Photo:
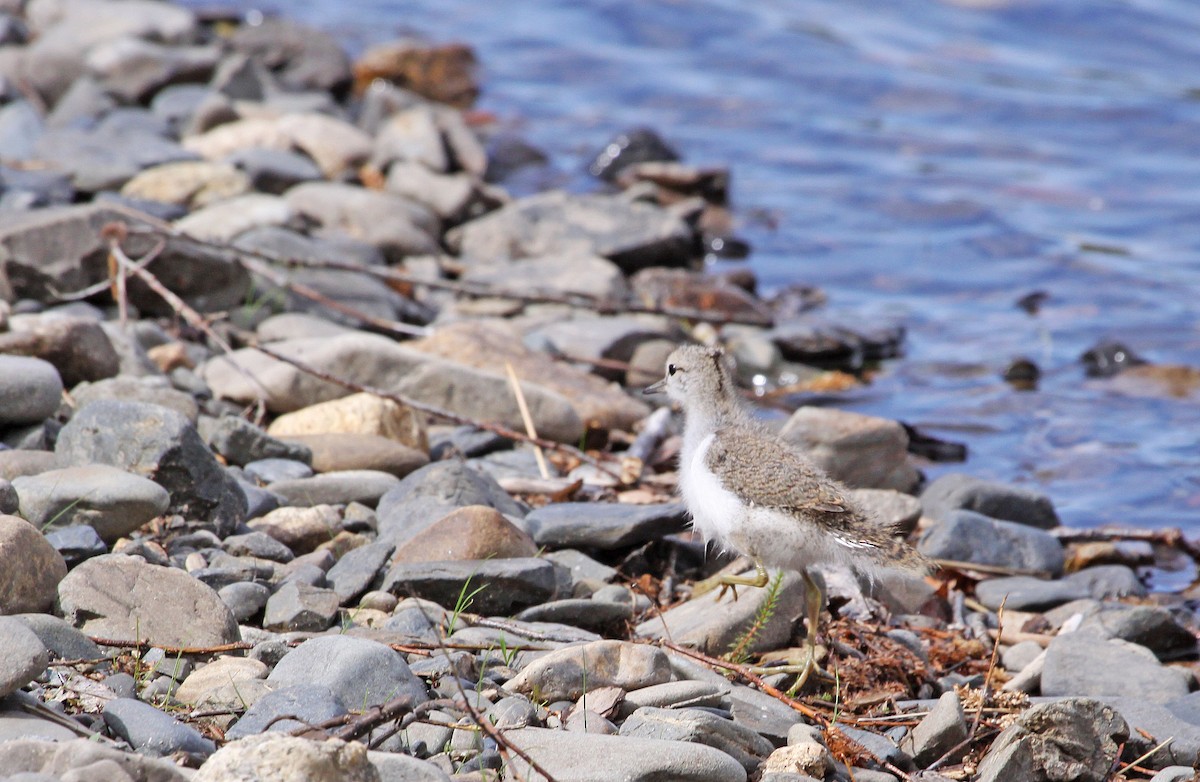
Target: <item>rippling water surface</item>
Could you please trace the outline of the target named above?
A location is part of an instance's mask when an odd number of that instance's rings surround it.
[[[906,324],[905,357],[888,363],[873,385],[837,404],[904,420],[971,448],[967,464],[929,468],[931,476],[952,469],[1041,488],[1051,495],[1067,525],[1179,526],[1200,534],[1200,406],[1196,399],[1120,395],[1084,377],[1078,355],[1102,338],[1118,338],[1152,361],[1200,365],[1200,4],[1178,0],[1035,0],[1014,2],[906,0],[710,0],[623,2],[596,0],[428,1],[316,2],[275,7],[338,34],[352,51],[406,32],[471,43],[480,55],[485,94],[479,106],[552,156],[548,183],[580,190],[596,187],[581,172],[588,157],[616,132],[639,124],[655,127],[693,163],[730,165],[740,233],[755,246],[750,262],[766,291],[791,283],[816,284],[829,293],[829,313],[862,322]],[[1001,380],[1002,369],[1018,355],[1033,359],[1044,371],[1038,391],[1018,392]],[[1035,290],[1050,294],[1038,315],[1027,315],[1014,301]]]

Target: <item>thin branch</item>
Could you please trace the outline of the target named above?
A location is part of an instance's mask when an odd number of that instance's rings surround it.
[[[1173,528],[1157,530],[1127,529],[1078,529],[1061,527],[1050,531],[1061,543],[1136,541],[1162,545],[1180,550],[1200,564],[1200,543],[1188,539],[1179,528]]]
[[[166,653],[172,655],[208,655],[234,651],[245,651],[253,648],[253,644],[246,642],[233,642],[225,644],[199,647],[181,647],[154,643],[147,640],[124,640],[89,636],[90,640],[101,646],[128,648],[141,650],[153,648],[161,649]]]
[[[537,432],[522,388],[510,361],[506,360],[505,365],[506,372],[509,383],[516,400],[527,434],[532,439],[537,439]],[[533,445],[534,453],[541,478],[548,481],[550,476],[543,450],[539,446]]]

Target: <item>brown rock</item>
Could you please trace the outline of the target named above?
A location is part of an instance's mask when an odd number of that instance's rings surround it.
[[[59,467],[56,455],[50,451],[44,451],[20,449],[0,450],[0,479],[11,481],[15,478],[28,475],[36,475]]]
[[[686,269],[673,269],[654,267],[639,272],[631,278],[630,285],[646,303],[652,302],[659,307],[699,310],[724,314],[733,317],[759,321],[766,326],[772,322],[772,314],[767,306],[747,291],[723,279]]]
[[[310,508],[290,507],[279,508],[247,523],[252,530],[263,532],[287,546],[296,554],[304,554],[312,551],[319,545],[334,538],[339,529],[341,519],[336,510],[328,505],[318,505]]]
[[[325,433],[289,436],[281,438],[286,442],[298,443],[309,447],[312,452],[312,467],[317,472],[366,469],[386,472],[402,477],[427,464],[429,459],[426,453],[390,438],[379,435],[348,432],[331,432]]]
[[[354,66],[355,92],[361,95],[375,79],[384,79],[428,98],[459,108],[470,108],[480,93],[475,77],[476,58],[471,46],[455,43],[434,45],[412,40],[401,40],[375,46],[366,51]]]
[[[290,437],[334,433],[372,435],[386,438],[421,452],[428,452],[428,441],[422,416],[406,406],[366,393],[361,393],[320,403],[280,416],[268,428],[268,433],[275,437]],[[314,453],[314,468],[323,471],[316,466]]]
[[[55,366],[61,376],[65,387],[69,388],[83,381],[93,381],[115,376],[119,371],[119,357],[99,323],[83,318],[39,318],[32,321],[26,329],[18,330],[19,322],[14,318],[12,331],[0,335],[0,353],[41,358]]]
[[[585,423],[595,428],[630,430],[634,423],[649,414],[649,406],[628,396],[619,386],[563,363],[555,361],[545,354],[529,350],[522,343],[520,334],[509,324],[499,321],[465,321],[444,325],[432,336],[410,342],[406,346],[500,375],[505,376],[505,361],[509,362],[520,379],[543,386],[557,392],[569,400]]]
[[[474,505],[460,508],[452,512],[404,543],[393,555],[392,563],[408,562],[526,557],[533,557],[538,549],[530,536],[511,523],[499,511],[486,506]]]
[[[854,488],[885,488],[905,492],[912,490],[919,481],[919,473],[907,460],[908,437],[901,424],[892,420],[829,408],[802,407],[791,416],[780,432],[782,437],[805,452],[812,461],[834,478]]]
[[[0,603],[0,615],[45,612],[53,605],[58,584],[67,575],[67,567],[62,557],[32,524],[16,516],[0,515]]]

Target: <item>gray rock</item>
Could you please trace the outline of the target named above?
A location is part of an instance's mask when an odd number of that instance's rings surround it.
[[[178,721],[150,705],[132,698],[119,698],[108,701],[102,712],[106,725],[138,752],[155,757],[161,757],[177,752],[184,752],[203,757],[210,755],[215,751],[215,744],[190,726]]]
[[[729,686],[715,683],[684,680],[649,686],[632,691],[626,694],[621,713],[625,715],[641,707],[682,708],[687,707],[720,707],[728,704]]]
[[[202,428],[202,434],[213,450],[232,464],[245,465],[259,460],[278,458],[304,463],[311,463],[311,450],[304,445],[286,442],[270,436],[263,429],[240,417],[226,415],[215,421],[210,427]]]
[[[581,294],[598,297],[603,300],[617,301],[627,294],[629,286],[621,269],[609,260],[595,256],[579,255],[568,257],[553,255],[548,257],[524,259],[518,263],[474,265],[468,268],[460,278],[465,282],[490,286],[503,290],[530,291],[542,291],[555,295]],[[658,368],[661,375],[661,363]]]
[[[0,570],[0,614],[35,612],[49,609],[54,603],[58,584],[68,572],[63,558],[32,524],[16,516],[0,515],[0,560],[4,565]]]
[[[1148,648],[1161,659],[1173,659],[1194,654],[1196,647],[1196,637],[1165,608],[1155,606],[1116,604],[1103,604],[1097,612],[1085,616],[1078,630],[1094,632],[1106,638],[1114,638],[1132,642]]]
[[[39,638],[25,623],[10,617],[0,617],[0,648],[4,648],[4,653],[0,655],[0,699],[19,689],[41,674],[46,668],[49,662],[49,655],[45,646]]]
[[[38,423],[54,414],[60,405],[63,388],[63,381],[54,365],[42,359],[18,355],[0,355],[0,428],[14,425]]]
[[[52,364],[60,376],[64,385],[70,387],[84,381],[100,380],[117,374],[120,368],[119,358],[108,337],[99,323],[87,318],[54,315],[11,322],[12,329],[0,334],[0,353],[38,357]]]
[[[375,584],[394,547],[390,542],[381,541],[347,551],[328,572],[327,579],[331,587],[338,596],[341,605],[350,605]]]
[[[913,766],[912,760],[896,743],[889,735],[883,735],[837,723],[837,730],[849,739],[862,747],[880,762],[889,763],[903,770],[912,770]]]
[[[568,646],[550,652],[534,660],[503,686],[507,691],[528,694],[552,702],[556,700],[577,700],[586,690],[614,686],[628,691],[664,683],[671,678],[670,662],[662,651],[648,645],[612,640],[600,640],[584,644]]]
[[[22,516],[43,530],[81,524],[90,526],[105,542],[112,543],[164,513],[170,505],[171,497],[165,489],[153,481],[120,469],[103,464],[93,464],[50,471],[39,475],[16,478],[14,483],[19,495]]]
[[[746,770],[728,754],[703,744],[562,731],[537,728],[525,728],[506,732],[506,737],[527,754],[559,782],[587,782],[598,779],[619,779],[628,782],[650,782],[669,779],[675,782],[745,782]],[[523,758],[513,757],[512,773],[520,778],[531,776],[531,770]],[[602,759],[602,770],[594,763],[580,763],[582,758]]]
[[[1077,631],[1056,636],[1048,645],[1044,669],[1041,680],[1042,694],[1050,696],[1122,696],[1142,698],[1150,703],[1164,703],[1187,694],[1190,688],[1190,676],[1182,670],[1161,665],[1152,651],[1142,646],[1124,641],[1108,639],[1093,632]]]
[[[829,475],[853,488],[891,489],[903,492],[910,491],[918,483],[919,475],[907,458],[908,435],[897,421],[840,410],[805,406],[799,409],[791,416],[780,431],[780,436],[803,452],[806,456]]]
[[[542,603],[555,596],[558,580],[554,565],[544,560],[533,558],[508,558],[497,560],[464,560],[398,563],[390,569],[384,577],[382,589],[397,595],[426,598],[448,608],[454,608],[462,596],[474,593],[464,610],[490,616],[506,616],[518,610]]]
[[[295,556],[290,548],[273,537],[261,531],[252,531],[244,534],[228,536],[223,542],[223,547],[226,552],[234,556],[250,556],[282,563],[290,562]]]
[[[1012,522],[998,521],[971,511],[953,511],[923,534],[917,548],[928,557],[1045,572],[1055,577],[1062,573],[1064,561],[1063,548],[1056,538],[1041,530]]]
[[[410,474],[380,499],[377,507],[379,538],[398,544],[406,542],[457,508],[472,505],[483,505],[494,508],[504,514],[520,518],[525,516],[525,509],[518,503],[493,479],[456,460],[430,463]]]
[[[15,515],[19,509],[19,497],[16,490],[10,482],[4,478],[0,478],[0,515]]]
[[[237,622],[245,623],[264,609],[271,594],[270,589],[262,584],[246,582],[234,582],[221,587],[218,591],[218,596],[227,605]]]
[[[204,206],[175,221],[174,226],[179,232],[205,241],[226,243],[233,242],[240,234],[265,226],[276,226],[288,223],[295,216],[281,197],[258,193],[248,193]]]
[[[694,709],[669,709],[653,707],[642,707],[633,713],[621,726],[620,735],[633,737],[690,742],[704,744],[719,749],[734,758],[750,773],[774,750],[773,744],[754,731],[708,712]]]
[[[108,464],[151,479],[171,493],[170,511],[191,518],[198,518],[213,522],[226,534],[242,521],[246,512],[246,500],[235,480],[224,471],[189,421],[176,411],[144,403],[98,401],[79,411],[59,434],[55,451],[64,464],[77,465],[93,463]]]
[[[1195,769],[1190,766],[1175,765],[1164,768],[1159,771],[1150,779],[1150,782],[1195,782],[1197,774]]]
[[[573,583],[588,582],[599,584],[613,580],[617,575],[616,569],[599,562],[578,550],[568,548],[545,553],[544,558],[570,571]]]
[[[427,699],[425,685],[410,670],[402,655],[383,644],[365,639],[346,636],[324,636],[307,640],[288,653],[276,666],[268,677],[268,682],[283,686],[298,684],[327,686],[344,704],[353,704],[353,708],[365,708],[381,704],[398,697],[411,696],[415,705]]]
[[[24,613],[14,615],[10,618],[21,622],[34,633],[49,652],[55,657],[61,659],[98,659],[103,656],[101,649],[85,635],[60,618],[49,614]]]
[[[1130,732],[1126,722],[1116,710],[1097,701],[1084,698],[1070,698],[1065,700],[1033,706],[1019,717],[1017,722],[1004,730],[979,765],[978,782],[1003,782],[1020,779],[1069,779],[1081,782],[1102,782],[1108,778],[1110,770]]]
[[[244,472],[247,477],[265,484],[269,484],[276,481],[297,480],[310,477],[315,474],[311,466],[304,461],[287,458],[266,458],[244,464]]]
[[[611,549],[624,548],[657,539],[664,535],[683,531],[687,526],[688,515],[685,507],[679,504],[647,505],[632,505],[617,503],[553,503],[531,512],[525,518],[526,528],[537,544],[554,548],[572,547],[576,548]]]
[[[1105,697],[1100,700],[1119,712],[1130,728],[1130,743],[1126,750],[1136,752],[1135,757],[1149,751],[1167,739],[1173,739],[1169,745],[1159,750],[1146,760],[1145,765],[1152,768],[1174,763],[1192,766],[1200,759],[1200,724],[1188,719],[1189,715],[1186,711],[1175,711],[1181,704],[1193,698],[1194,693],[1163,705],[1150,703],[1139,697]],[[1143,736],[1139,731],[1144,731],[1149,737]]]
[[[955,692],[946,692],[939,699],[936,705],[917,725],[902,744],[902,749],[911,756],[918,767],[925,768],[957,747],[957,751],[948,760],[955,763],[969,748],[965,742],[968,732],[961,704]]]
[[[1030,640],[1019,642],[1009,647],[1002,652],[1001,659],[1003,667],[1010,672],[1021,671],[1043,652],[1043,648],[1038,642]]]
[[[488,709],[485,715],[494,725],[503,730],[527,727],[537,723],[537,709],[530,699],[522,695],[511,695],[501,699]]]
[[[941,475],[921,492],[921,502],[926,514],[935,519],[943,519],[955,510],[966,509],[1000,520],[1010,521],[1044,529],[1054,528],[1059,525],[1059,520],[1050,498],[1041,492],[1028,488],[987,481],[959,473]]]
[[[733,686],[729,693],[732,714],[735,722],[767,738],[777,745],[784,744],[793,729],[802,719],[798,712],[771,696],[757,690],[744,686]]]
[[[576,317],[572,319],[552,322],[541,328],[525,333],[525,345],[553,354],[562,354],[597,363],[594,373],[621,383],[625,378],[625,372],[602,367],[603,361],[608,360],[628,363],[637,349],[643,344],[660,340],[682,341],[683,335],[671,328],[670,321],[631,316],[610,316]]]
[[[633,618],[633,606],[629,603],[610,602],[587,599],[564,599],[551,601],[530,607],[516,614],[515,618],[525,621],[536,621],[560,623],[595,631],[609,630],[622,627]]]
[[[316,475],[307,478],[276,481],[265,487],[271,492],[281,497],[285,503],[292,505],[327,504],[347,504],[355,502],[374,507],[381,498],[400,483],[400,479],[390,473],[374,470],[344,470]]]
[[[392,262],[400,262],[405,256],[436,254],[439,248],[434,236],[439,227],[437,218],[431,211],[399,195],[336,182],[307,182],[292,188],[283,195],[293,211],[314,221],[332,235],[342,235],[355,238],[377,247]]]
[[[323,178],[320,170],[310,158],[296,152],[256,147],[237,151],[225,159],[249,177],[254,190],[270,194],[281,195],[293,186],[306,182],[319,180]]]
[[[262,583],[278,581],[275,564],[269,561],[256,559],[251,557],[236,557],[222,553],[210,558],[209,566],[191,571],[190,577],[216,590],[241,582]]]
[[[225,745],[207,761],[192,778],[192,782],[227,782],[231,780],[338,780],[342,782],[379,782],[379,774],[367,759],[367,749],[364,744],[331,739],[321,742],[273,733],[266,733],[240,739]]]
[[[58,467],[55,455],[50,451],[15,449],[0,450],[0,477],[9,481],[23,475],[35,475]]]
[[[226,739],[235,740],[267,731],[287,732],[306,725],[314,725],[347,713],[346,707],[332,690],[322,685],[296,684],[282,687],[267,693],[258,699],[226,733]],[[299,719],[276,719],[285,716]]]
[[[587,254],[608,258],[628,273],[651,266],[684,266],[692,256],[694,237],[691,229],[678,217],[666,210],[650,204],[630,201],[619,196],[570,194],[554,191],[526,197],[449,231],[445,238],[452,251],[466,258],[494,260],[570,254]]]
[[[1146,595],[1146,589],[1131,569],[1122,565],[1102,565],[1085,569],[1054,580],[1046,580],[1023,576],[1003,577],[983,581],[977,587],[977,598],[989,608],[997,609],[1006,598],[1005,606],[1011,610],[1041,611],[1076,600],[1090,598],[1101,600],[1132,596],[1139,597]]]
[[[118,190],[143,169],[167,163],[197,159],[195,155],[174,142],[146,129],[122,129],[98,125],[93,129],[71,128],[50,128],[40,136],[34,150],[34,159],[51,162],[55,169],[67,173],[75,190],[92,194],[107,190]]]
[[[155,644],[171,646],[205,646],[226,644],[239,640],[238,626],[229,610],[212,589],[179,569],[148,564],[140,558],[110,554],[91,559],[72,570],[58,585],[58,599],[64,618],[89,635],[123,639],[143,639]]]
[[[450,778],[437,766],[430,762],[394,752],[368,751],[368,757],[379,773],[380,782],[450,782]]]
[[[268,600],[265,609],[263,624],[264,629],[280,632],[301,631],[320,632],[330,627],[337,615],[339,604],[338,596],[333,590],[316,587],[290,580],[281,586]]]
[[[89,739],[82,738],[55,740],[24,738],[0,743],[0,767],[4,768],[6,775],[41,772],[52,779],[76,782],[97,778],[89,774],[101,773],[104,779],[119,780],[118,773],[135,782],[187,782],[188,777],[172,762],[116,749]]]
[[[98,381],[81,383],[70,391],[80,409],[91,403],[102,399],[155,404],[175,410],[192,422],[197,421],[199,410],[197,403],[191,394],[170,387],[166,378],[160,376],[150,377],[123,377],[119,376]]]

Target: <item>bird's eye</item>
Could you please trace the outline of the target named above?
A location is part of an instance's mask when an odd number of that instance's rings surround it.
[[[677,371],[677,367],[673,364],[669,364],[667,368],[667,374],[673,376]]]

